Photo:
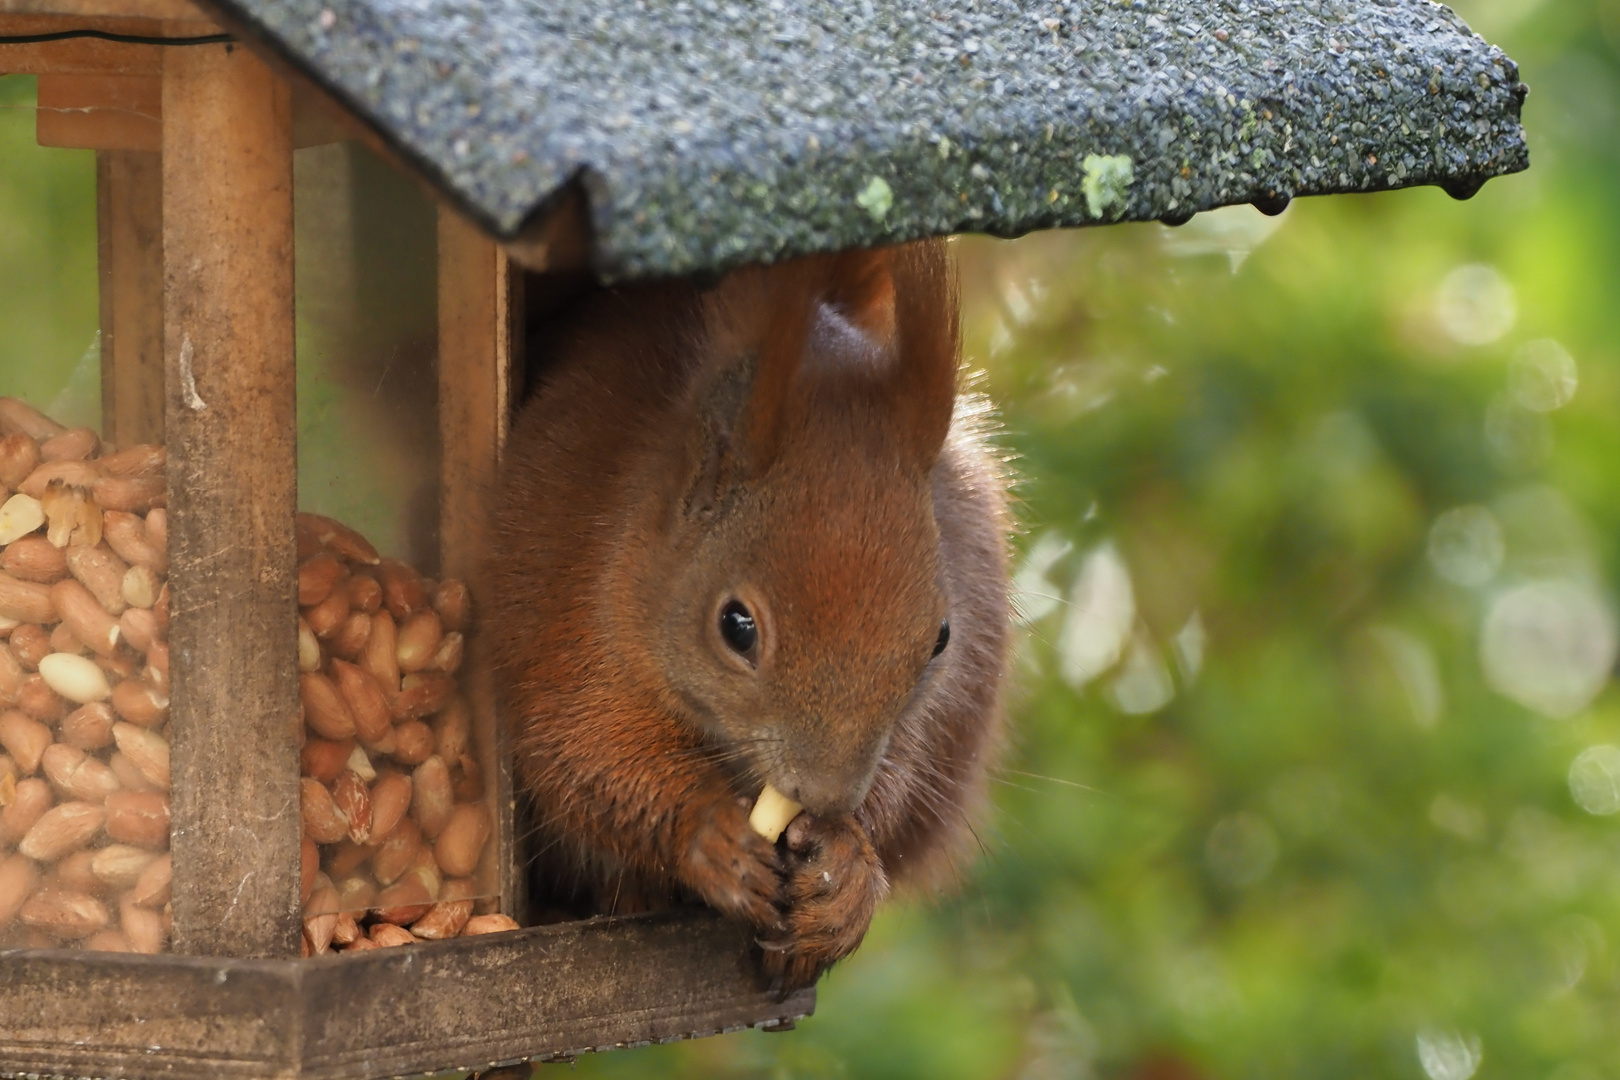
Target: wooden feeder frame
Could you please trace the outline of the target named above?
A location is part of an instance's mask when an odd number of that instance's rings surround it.
[[[116,443],[167,442],[170,503],[174,896],[172,954],[139,956],[67,950],[0,950],[0,1074],[214,1080],[284,1078],[345,1080],[486,1067],[747,1028],[787,1028],[814,1009],[813,990],[780,999],[760,991],[749,955],[750,931],[702,910],[595,919],[347,956],[301,959],[299,759],[294,516],[296,488],[292,149],[365,135],[323,94],[239,44],[172,46],[77,38],[0,46],[0,73],[39,75],[39,143],[97,150],[104,435]],[[477,583],[496,464],[513,401],[523,322],[522,278],[505,249],[442,202],[437,226],[441,572]],[[213,36],[220,28],[183,0],[0,0],[0,37],[87,31],[150,38]],[[504,912],[521,912],[523,897],[510,769],[487,672],[474,641],[467,685],[499,812],[492,873]],[[582,246],[566,211],[523,242],[526,265],[566,266]]]

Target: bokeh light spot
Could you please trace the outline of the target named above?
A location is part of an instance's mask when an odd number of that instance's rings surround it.
[[[1470,505],[1453,508],[1441,514],[1430,529],[1427,552],[1430,563],[1442,578],[1465,587],[1478,587],[1489,583],[1499,571],[1506,553],[1502,527],[1495,515],[1487,507]]]
[[[1424,1071],[1431,1080],[1467,1080],[1477,1071],[1482,1059],[1482,1045],[1477,1035],[1425,1027],[1418,1032],[1416,1039],[1417,1056]]]
[[[1496,692],[1549,717],[1566,717],[1587,706],[1604,686],[1616,659],[1617,635],[1614,617],[1606,604],[1587,586],[1566,580],[1543,580],[1518,586],[1497,595],[1485,619],[1480,646],[1481,665],[1487,682]]]
[[[1130,575],[1122,557],[1113,542],[1105,542],[1087,554],[1070,592],[1070,607],[1057,642],[1061,675],[1070,686],[1079,689],[1114,666],[1126,646],[1135,621],[1136,609]]]
[[[1516,300],[1513,288],[1493,266],[1475,263],[1462,265],[1450,272],[1442,282],[1435,297],[1435,315],[1443,331],[1456,342],[1466,345],[1485,345],[1497,341],[1511,329],[1517,319]]]
[[[1578,385],[1578,374],[1574,358],[1558,341],[1549,338],[1530,341],[1518,349],[1509,369],[1509,389],[1514,399],[1525,408],[1537,412],[1546,412],[1558,409],[1573,399]]]
[[[1174,698],[1174,686],[1168,669],[1157,646],[1145,628],[1139,628],[1125,656],[1119,672],[1111,687],[1114,704],[1123,712],[1134,715],[1146,714],[1158,711]]]
[[[1606,743],[1585,748],[1573,761],[1568,772],[1568,783],[1573,800],[1590,815],[1605,816],[1620,812],[1620,748]]]

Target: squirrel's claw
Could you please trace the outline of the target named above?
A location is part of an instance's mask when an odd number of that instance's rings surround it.
[[[684,845],[679,874],[684,884],[720,913],[746,921],[767,932],[782,929],[781,903],[784,899],[781,861],[775,847],[748,828],[746,810],[729,799],[721,799],[700,812]]]
[[[784,994],[812,984],[826,969],[855,950],[865,935],[877,903],[888,893],[888,879],[866,832],[851,817],[829,822],[802,814],[794,821],[798,835],[789,837],[790,851],[781,934],[768,935],[760,942],[762,965],[773,989],[780,986]]]

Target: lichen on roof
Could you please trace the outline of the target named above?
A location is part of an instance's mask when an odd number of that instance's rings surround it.
[[[1529,163],[1518,111],[1524,93],[1515,63],[1428,0],[510,0],[212,0],[233,24],[259,36],[345,103],[496,236],[511,237],[575,182],[589,199],[595,269],[610,279],[717,270],[748,261],[966,231],[1014,235],[1038,228],[1169,218],[1232,203],[1440,183],[1459,194]]]

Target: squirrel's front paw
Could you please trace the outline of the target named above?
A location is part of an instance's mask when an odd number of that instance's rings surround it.
[[[877,904],[888,894],[888,878],[866,832],[851,818],[824,821],[802,813],[787,829],[788,864],[782,932],[761,938],[765,971],[774,986],[784,992],[812,985],[829,966],[853,952],[865,935]]]
[[[747,823],[747,811],[732,798],[719,799],[698,811],[683,847],[679,875],[684,884],[716,910],[770,932],[780,929],[783,881],[780,859],[774,846],[754,832]]]

